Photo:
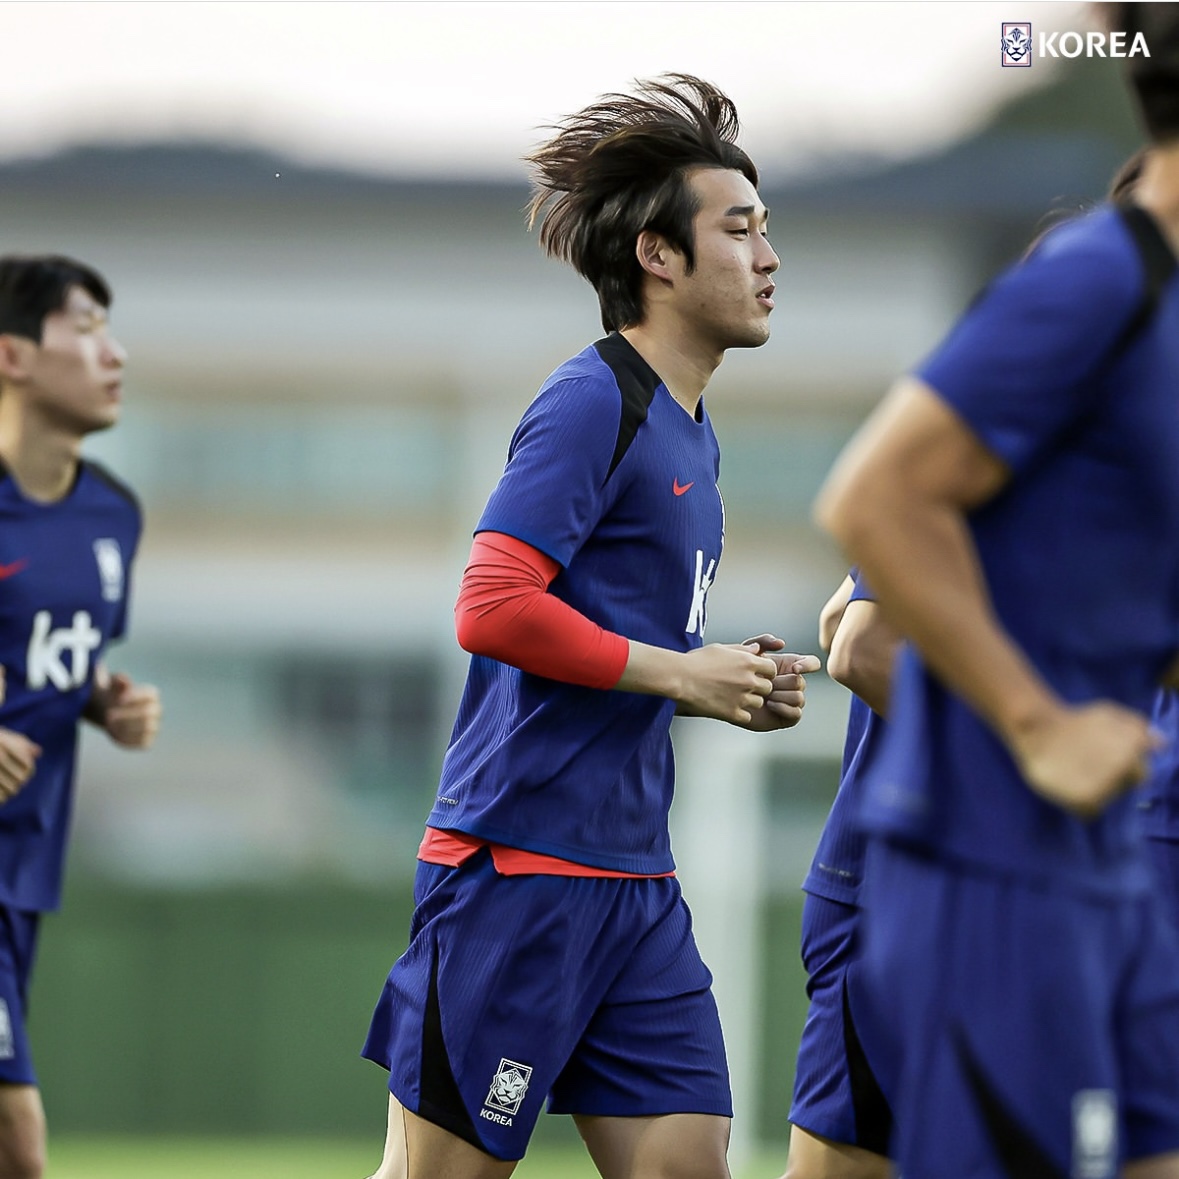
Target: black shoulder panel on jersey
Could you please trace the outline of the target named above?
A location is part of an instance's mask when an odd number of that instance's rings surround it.
[[[1136,204],[1118,204],[1119,215],[1131,234],[1146,271],[1146,288],[1141,306],[1127,325],[1115,346],[1114,353],[1120,352],[1147,323],[1154,313],[1163,289],[1179,263],[1157,224],[1149,213]]]
[[[91,459],[82,459],[82,466],[110,487],[117,493],[129,501],[138,513],[142,514],[142,509],[139,499],[129,486],[122,481],[103,465]]]
[[[606,478],[610,477],[625,455],[639,428],[646,419],[654,394],[662,380],[624,337],[616,332],[594,344],[595,349],[614,375],[621,394],[622,407],[616,444]]]

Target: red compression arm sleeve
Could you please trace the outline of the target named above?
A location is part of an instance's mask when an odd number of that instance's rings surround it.
[[[455,608],[456,634],[465,651],[490,657],[545,678],[601,689],[611,689],[621,677],[629,656],[629,643],[623,636],[607,631],[546,590],[561,568],[555,560],[516,538],[497,532],[481,532],[475,537]]]

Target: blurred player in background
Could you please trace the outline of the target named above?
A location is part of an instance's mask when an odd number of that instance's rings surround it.
[[[804,884],[801,950],[808,977],[809,1008],[797,1056],[787,1172],[782,1179],[885,1179],[892,1171],[887,1157],[892,1131],[892,1113],[873,1066],[881,1048],[863,1040],[872,1027],[863,1017],[863,966],[859,959],[861,890],[866,839],[856,824],[856,813],[867,773],[878,754],[885,727],[892,665],[900,639],[883,617],[859,570],[853,570],[825,605],[820,617],[820,643],[829,653],[827,674],[852,691],[839,787]]]
[[[881,1063],[881,1043],[864,1044],[864,976],[857,927],[864,900],[861,890],[866,839],[855,818],[865,782],[882,745],[892,666],[901,639],[881,614],[860,572],[853,570],[825,605],[820,617],[820,643],[829,653],[827,674],[852,691],[839,788],[805,883],[801,952],[808,975],[809,1010],[798,1053],[788,1166],[784,1179],[885,1179],[892,1171],[887,1157],[893,1122],[887,1098],[880,1088],[873,1062]],[[1159,841],[1151,846],[1164,868],[1164,893],[1172,898],[1173,916],[1179,924],[1179,815],[1179,787],[1170,786],[1171,776],[1179,783],[1179,747],[1171,742],[1159,757],[1152,790],[1147,792],[1145,829]],[[1112,179],[1107,199],[1128,201],[1147,155],[1142,149],[1127,159]],[[1156,712],[1155,727],[1179,739],[1179,698],[1164,689]],[[1040,233],[1028,250],[1030,254],[1044,237]]]
[[[607,335],[550,375],[515,431],[505,470],[481,517],[455,611],[460,642],[474,655],[419,860],[410,948],[393,967],[372,1023],[364,1054],[390,1070],[390,1126],[379,1179],[507,1177],[522,1156],[542,1105],[573,1116],[601,1175],[724,1179],[731,1103],[717,1010],[674,873],[667,820],[674,782],[669,725],[677,711],[767,732],[797,724],[815,657],[789,654],[772,634],[735,645],[703,644],[707,599],[725,539],[717,443],[701,399],[727,348],[760,346],[768,337],[777,257],[769,243],[755,167],[736,143],[737,113],[726,95],[696,78],[673,74],[626,95],[608,95],[561,123],[557,134],[531,157],[541,244],[594,285]]]
[[[1153,145],[1136,189],[1137,208],[1103,207],[1058,229],[985,293],[914,376],[901,380],[845,450],[820,495],[816,514],[868,576],[887,619],[908,638],[895,667],[886,737],[860,813],[871,832],[866,870],[865,960],[873,1033],[888,1039],[897,1161],[904,1179],[1027,1176],[1154,1179],[1179,1177],[1179,944],[1165,929],[1138,834],[1130,787],[1144,775],[1154,740],[1147,716],[1158,685],[1179,678],[1179,414],[1179,272],[1179,5],[1108,5],[1114,29],[1144,33],[1152,56],[1131,60],[1131,81]]]
[[[86,435],[115,425],[119,416],[125,352],[108,331],[109,287],[92,268],[64,257],[0,257],[0,653],[4,694],[0,709],[0,1179],[30,1179],[43,1173],[45,1153],[45,1118],[26,1033],[25,1011],[41,912],[58,908],[71,810],[79,719],[89,720],[122,746],[139,749],[150,746],[160,721],[157,689],[108,672],[103,661],[106,644],[125,632],[130,568],[141,536],[140,508],[133,494],[100,465],[80,457]]]

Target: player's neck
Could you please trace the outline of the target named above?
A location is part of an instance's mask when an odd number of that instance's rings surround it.
[[[67,496],[75,482],[80,455],[80,440],[53,432],[30,429],[28,424],[13,414],[4,414],[0,400],[0,458],[26,498],[50,504]]]
[[[659,376],[676,402],[690,415],[695,417],[702,393],[723,355],[707,351],[686,332],[666,329],[649,321],[626,329],[621,333]]]
[[[1175,252],[1179,255],[1179,142],[1174,142],[1162,147],[1153,147],[1143,167],[1143,173],[1135,189],[1135,201],[1150,212],[1159,223]]]

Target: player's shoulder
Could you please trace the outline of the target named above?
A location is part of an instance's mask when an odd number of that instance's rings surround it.
[[[1087,298],[1100,297],[1115,303],[1131,302],[1141,297],[1146,279],[1147,265],[1141,239],[1126,211],[1112,204],[1103,204],[1054,228],[1039,242],[1027,261],[1027,268],[1041,274],[1045,281],[1064,282],[1076,293]]]
[[[82,459],[82,475],[88,479],[89,486],[93,488],[93,494],[109,498],[133,512],[137,519],[142,516],[142,508],[138,497],[130,486],[103,464],[93,459]]]
[[[619,356],[620,349],[612,342],[623,338],[612,336],[587,347],[552,371],[541,386],[531,406],[531,413],[552,412],[577,416],[588,415],[596,416],[611,409],[616,412],[626,398],[628,385],[626,368]],[[633,349],[623,341],[625,348],[635,355]]]

